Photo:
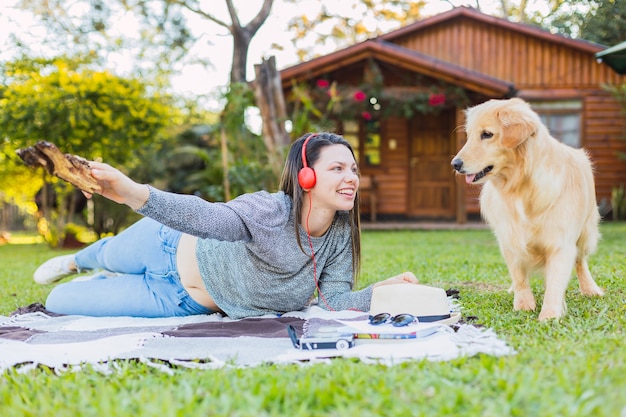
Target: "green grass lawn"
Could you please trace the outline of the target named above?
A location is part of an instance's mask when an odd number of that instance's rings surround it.
[[[46,369],[20,374],[11,370],[0,376],[0,416],[325,416],[524,416],[597,416],[626,417],[626,292],[624,284],[626,273],[626,223],[602,224],[603,241],[590,260],[591,273],[608,294],[601,298],[580,297],[576,281],[572,279],[567,293],[568,315],[559,321],[537,322],[537,312],[513,312],[507,271],[491,233],[487,231],[368,231],[363,234],[363,268],[360,287],[406,270],[412,270],[424,284],[459,289],[464,316],[477,316],[477,322],[490,327],[519,353],[504,357],[479,356],[444,362],[415,361],[390,367],[342,359],[312,366],[274,365],[240,369],[228,368],[206,371],[173,368],[171,375],[133,361],[120,362],[106,375],[89,369],[57,375]],[[52,256],[62,254],[41,244],[0,245],[0,314],[7,315],[17,307],[44,301],[51,287],[38,286],[31,279],[37,265]],[[542,282],[538,277],[532,282],[538,303],[542,302]]]

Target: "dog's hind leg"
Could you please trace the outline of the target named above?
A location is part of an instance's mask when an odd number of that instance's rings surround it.
[[[592,277],[586,260],[585,258],[577,258],[576,263],[576,272],[578,277],[579,285],[580,290],[581,294],[588,296],[600,296],[604,295],[604,291],[598,286]]]
[[[596,250],[600,234],[597,225],[598,219],[595,210],[594,214],[586,224],[580,237],[577,243],[578,251],[575,267],[581,294],[588,296],[600,296],[604,295],[604,291],[596,284],[589,270],[587,259],[588,255],[592,253]]]

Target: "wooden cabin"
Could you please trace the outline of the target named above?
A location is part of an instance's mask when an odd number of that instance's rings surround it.
[[[450,161],[465,142],[463,109],[493,98],[520,97],[530,102],[555,137],[572,146],[586,148],[594,161],[598,204],[609,212],[612,189],[626,183],[626,162],[619,156],[626,153],[626,121],[619,103],[601,86],[625,83],[626,78],[595,59],[595,54],[605,48],[594,43],[566,38],[536,27],[486,15],[472,8],[459,7],[417,22],[392,32],[282,70],[281,78],[286,100],[292,111],[299,108],[303,112],[303,90],[312,101],[336,98],[333,113],[325,116],[332,122],[332,129],[344,135],[354,145],[363,175],[375,179],[375,213],[379,220],[467,221],[480,218],[478,200],[479,186],[469,186],[452,172]],[[361,210],[366,214],[373,209],[365,203]]]

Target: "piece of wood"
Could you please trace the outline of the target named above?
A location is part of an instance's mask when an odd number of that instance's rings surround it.
[[[276,68],[275,57],[272,56],[255,66],[256,79],[254,83],[256,102],[259,109],[262,120],[262,137],[267,149],[270,166],[276,177],[279,177],[283,167],[283,151],[291,142],[290,137],[285,127],[286,115],[286,106],[280,81],[280,76]]]
[[[101,188],[97,181],[91,174],[91,169],[87,160],[79,156],[70,154],[63,154],[54,144],[44,141],[39,141],[33,146],[15,151],[17,155],[22,159],[27,166],[35,168],[40,166],[43,167],[51,174],[70,183],[81,190],[91,193],[101,192]]]

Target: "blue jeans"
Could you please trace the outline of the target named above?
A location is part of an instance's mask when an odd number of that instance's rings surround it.
[[[102,239],[76,253],[75,258],[79,271],[98,269],[119,273],[116,277],[108,278],[103,275],[87,281],[72,281],[57,285],[48,296],[45,308],[54,313],[96,316],[169,317],[213,313],[214,311],[203,306],[191,298],[181,283],[176,264],[176,251],[181,233],[145,217],[116,236]]]

